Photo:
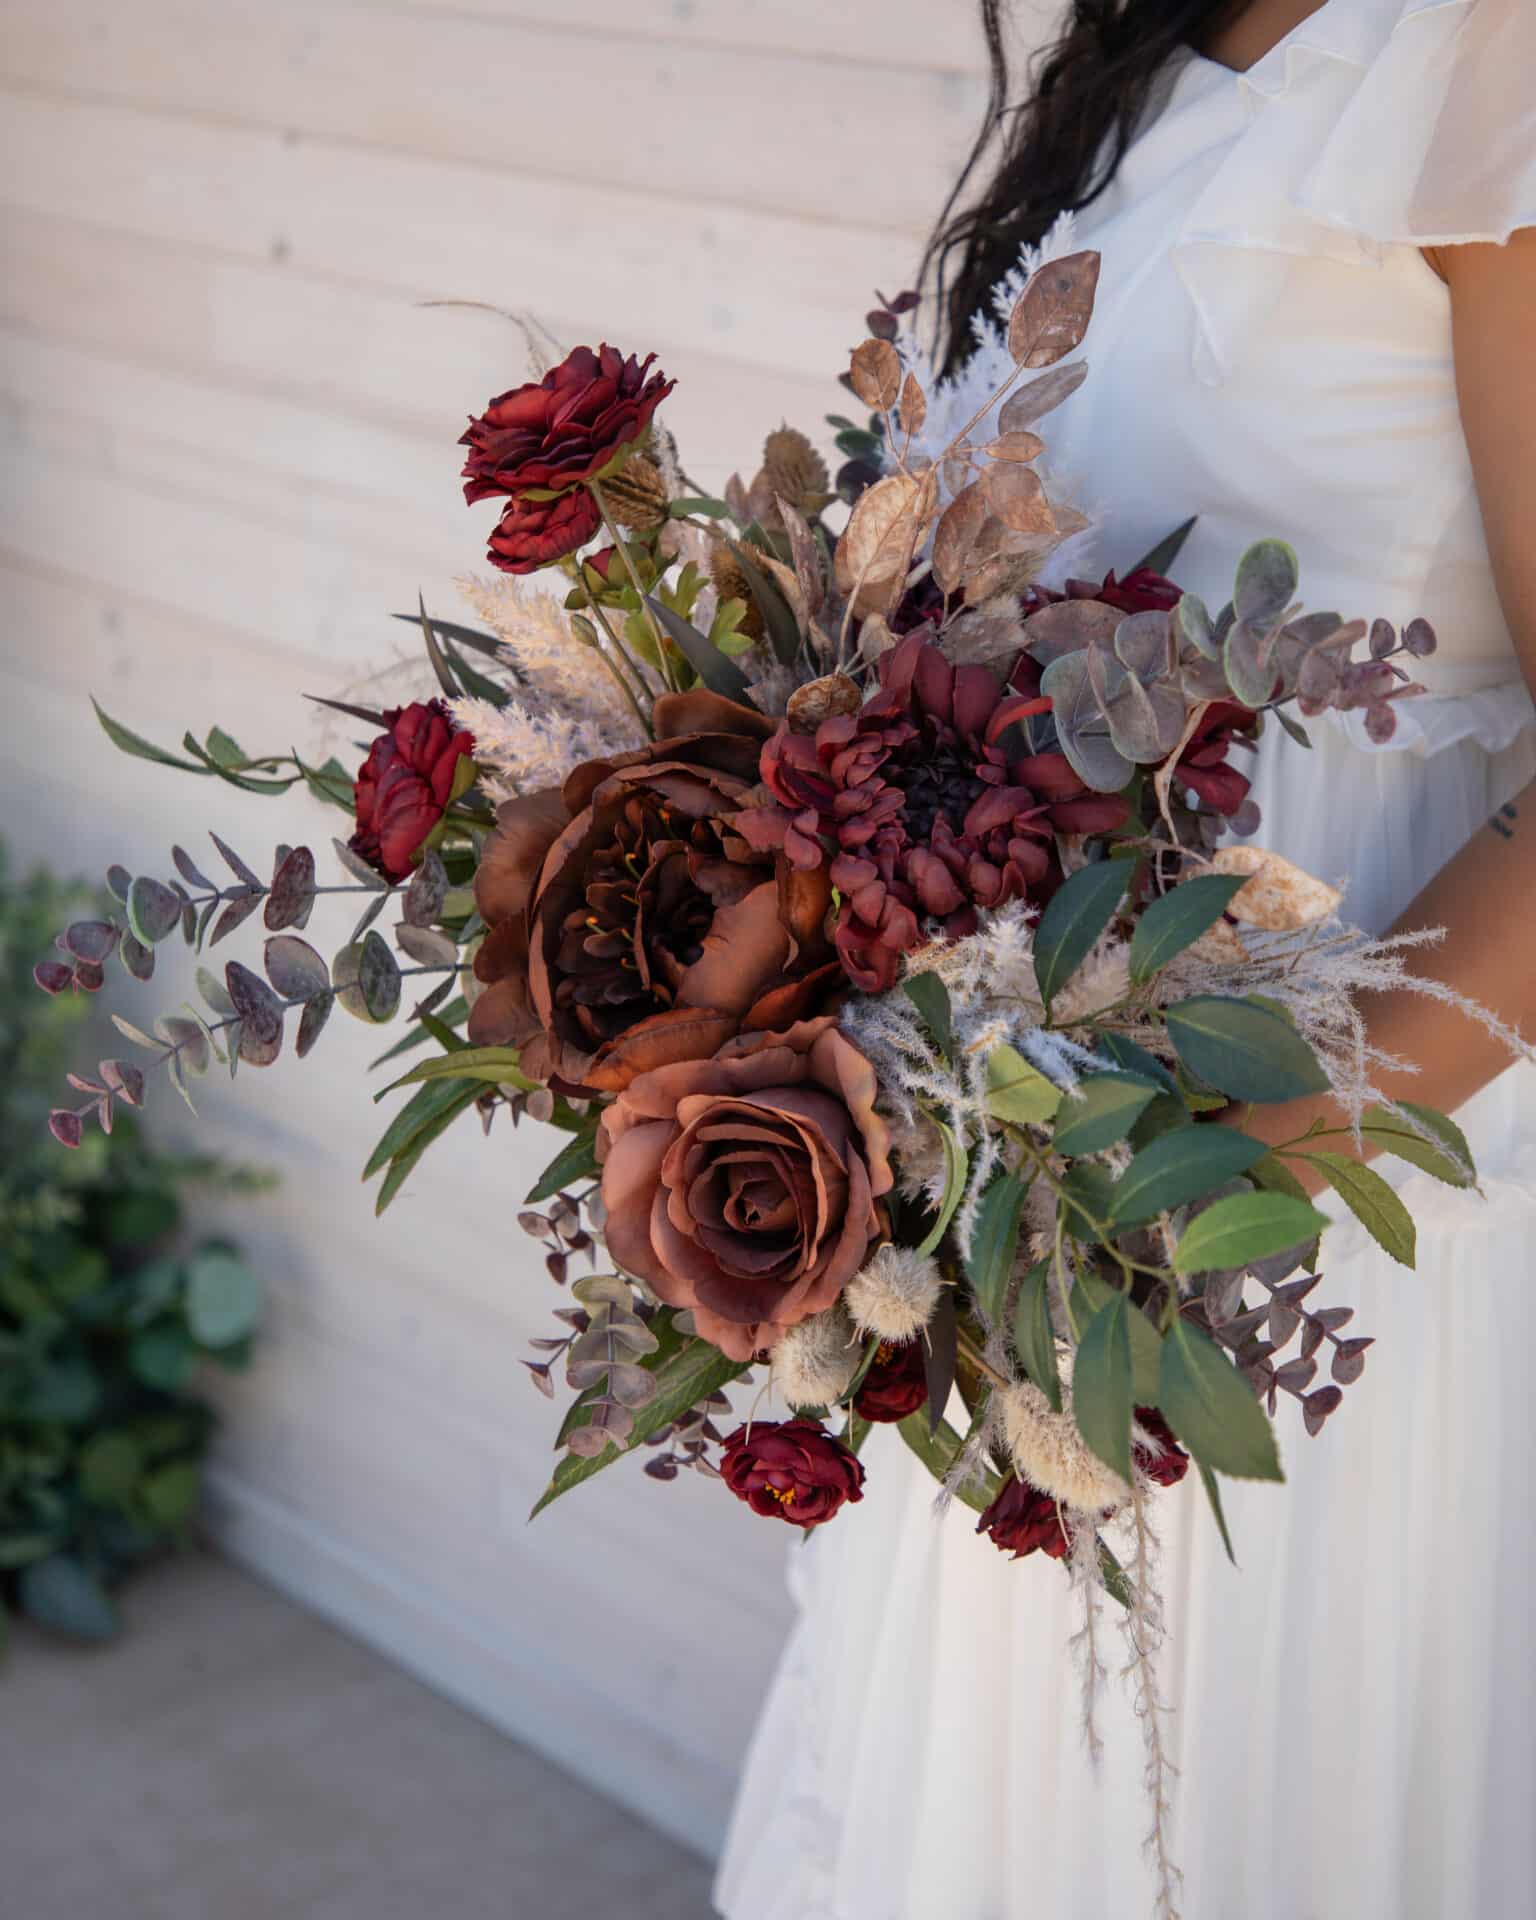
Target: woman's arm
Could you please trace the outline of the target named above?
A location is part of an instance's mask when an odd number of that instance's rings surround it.
[[[1529,329],[1536,306],[1536,230],[1518,233],[1508,246],[1470,245],[1436,250],[1431,262],[1451,290],[1459,399],[1498,590],[1529,683],[1536,691],[1536,360],[1530,352]],[[1410,957],[1414,972],[1453,986],[1526,1034],[1536,1034],[1536,785],[1530,786],[1465,845],[1411,903],[1393,931],[1444,927],[1445,940]],[[1362,998],[1371,1044],[1418,1065],[1419,1072],[1378,1075],[1383,1092],[1452,1112],[1510,1062],[1503,1045],[1456,1009],[1416,994],[1399,992]],[[1322,1097],[1232,1114],[1233,1122],[1274,1144],[1296,1138],[1318,1116],[1331,1127],[1343,1124],[1338,1105]]]

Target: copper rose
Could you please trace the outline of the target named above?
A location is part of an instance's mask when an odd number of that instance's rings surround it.
[[[855,1454],[815,1422],[796,1420],[784,1423],[760,1422],[740,1428],[724,1442],[720,1471],[727,1486],[756,1512],[808,1530],[826,1522],[847,1502],[862,1500],[864,1471]]]
[[[597,1136],[608,1246],[615,1261],[673,1306],[692,1310],[700,1334],[742,1362],[773,1346],[788,1328],[832,1305],[888,1228],[881,1199],[892,1187],[888,1129],[875,1111],[876,1077],[870,1064],[827,1016],[797,1023],[782,1033],[741,1035],[709,1059],[680,1063],[637,1076],[604,1113]]]
[[[470,1016],[470,1037],[477,1045],[521,1045],[525,1072],[573,1088],[614,1092],[639,1073],[675,1060],[705,1057],[741,1029],[782,1025],[803,1015],[838,974],[822,930],[831,899],[826,876],[795,873],[771,853],[750,848],[732,822],[755,779],[759,744],[773,722],[703,689],[657,700],[654,720],[661,738],[642,749],[581,767],[558,789],[505,802],[476,876],[476,901],[489,930],[475,966],[487,989]]]
[[[581,345],[541,378],[493,399],[482,416],[472,418],[460,444],[470,449],[463,472],[467,502],[498,495],[519,496],[532,488],[563,492],[599,475],[627,445],[638,439],[674,383],[650,370],[654,354],[642,362],[603,343],[596,351]]]

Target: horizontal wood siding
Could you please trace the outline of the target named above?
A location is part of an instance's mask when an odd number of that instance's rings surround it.
[[[323,842],[336,825],[302,797],[266,803],[115,755],[95,727],[86,696],[162,742],[220,721],[248,746],[353,753],[350,733],[299,697],[349,688],[402,698],[422,685],[396,612],[416,600],[457,612],[453,579],[478,568],[492,509],[464,510],[454,442],[465,414],[527,372],[519,332],[498,314],[429,300],[528,310],[566,343],[605,336],[660,357],[679,384],[667,412],[694,473],[718,486],[784,418],[826,438],[822,416],[846,401],[834,378],[875,288],[903,285],[986,95],[973,10],[952,0],[559,0],[275,0],[240,8],[198,0],[6,0],[0,8],[0,544],[5,699],[0,727],[8,836],[64,868],[166,870],[169,845],[216,829],[258,864],[277,840]],[[788,1621],[785,1539],[700,1479],[655,1487],[626,1464],[528,1527],[554,1424],[517,1362],[560,1300],[515,1213],[556,1137],[530,1125],[483,1140],[471,1121],[422,1166],[381,1223],[357,1173],[384,1120],[364,1076],[381,1040],[339,1016],[313,1059],[202,1088],[200,1139],[282,1178],[263,1201],[206,1197],[200,1216],[240,1237],[266,1272],[272,1301],[256,1367],[215,1389],[225,1416],[212,1510],[233,1550],[441,1686],[705,1849],[717,1843],[738,1758]],[[190,967],[169,952],[153,988],[115,996],[142,1019],[190,991]],[[193,1138],[191,1119],[157,1086],[152,1120],[172,1138]],[[314,937],[340,944],[348,918],[333,906]]]

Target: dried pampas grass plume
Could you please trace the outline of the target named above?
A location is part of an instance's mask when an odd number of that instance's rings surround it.
[[[1060,1414],[1053,1411],[1043,1392],[1028,1382],[1000,1391],[1005,1433],[1016,1470],[1022,1478],[1069,1508],[1096,1514],[1121,1507],[1131,1496],[1128,1485],[1091,1451],[1080,1434],[1067,1403]]]
[[[857,1368],[859,1350],[851,1321],[840,1304],[789,1329],[771,1351],[772,1380],[789,1406],[796,1409],[829,1406],[845,1392]]]
[[[858,1330],[901,1345],[917,1337],[926,1327],[938,1303],[942,1282],[935,1260],[910,1248],[887,1244],[880,1247],[866,1266],[845,1288],[844,1303]]]

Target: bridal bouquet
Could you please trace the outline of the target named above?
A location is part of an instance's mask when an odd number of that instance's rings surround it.
[[[770,433],[758,473],[715,496],[688,478],[657,412],[673,386],[648,359],[582,347],[490,405],[463,436],[467,498],[499,503],[489,556],[499,578],[467,588],[479,624],[414,618],[438,691],[389,710],[331,701],[371,735],[360,765],[247,754],[220,728],[172,753],[100,715],[123,751],[266,796],[300,783],[349,817],[329,886],[309,845],[281,845],[262,871],[214,836],[216,878],[178,846],[172,876],[109,870],[120,914],[69,925],[36,975],[47,992],[100,989],[111,958],[147,983],[173,934],[209,953],[260,913],[260,952],[195,971],[199,999],[120,1033],[144,1057],[102,1060],[50,1122],[63,1145],[143,1100],[154,1068],[182,1094],[217,1061],[231,1074],[316,1048],[333,1011],[406,1030],[381,1058],[405,1095],[365,1168],[384,1210],[426,1151],[463,1116],[528,1118],[565,1136],[520,1216],[568,1299],[529,1370],[543,1392],[570,1389],[544,1505],[634,1451],[662,1481],[687,1468],[715,1476],[758,1515],[813,1529],[861,1498],[865,1438],[886,1422],[1004,1552],[1059,1557],[1086,1586],[1146,1609],[1150,1499],[1194,1464],[1221,1526],[1220,1477],[1281,1478],[1272,1414],[1287,1395],[1316,1434],[1363,1368],[1369,1342],[1319,1297],[1318,1242],[1329,1222],[1296,1177],[1309,1172],[1399,1261],[1413,1262],[1414,1224],[1391,1186],[1347,1149],[1367,1143],[1457,1186],[1474,1180],[1464,1139],[1442,1114],[1376,1100],[1355,992],[1406,984],[1401,942],[1371,942],[1339,922],[1337,893],[1251,843],[1258,822],[1238,760],[1265,727],[1351,706],[1384,738],[1432,632],[1300,611],[1295,554],[1270,540],[1237,557],[1231,602],[1214,611],[1168,582],[1177,540],[1121,578],[1071,579],[1072,545],[1087,524],[1051,486],[1039,427],[1080,386],[1099,258],[1077,252],[1006,282],[960,377],[936,381],[907,327],[913,296],[880,306],[844,380],[868,418],[832,417],[846,463],[835,479],[806,435]],[[1346,1118],[1269,1149],[1242,1125],[1250,1107],[1333,1091]],[[793,1417],[727,1422],[729,1386],[771,1382]],[[362,913],[344,942],[303,938],[314,909],[351,892]]]

